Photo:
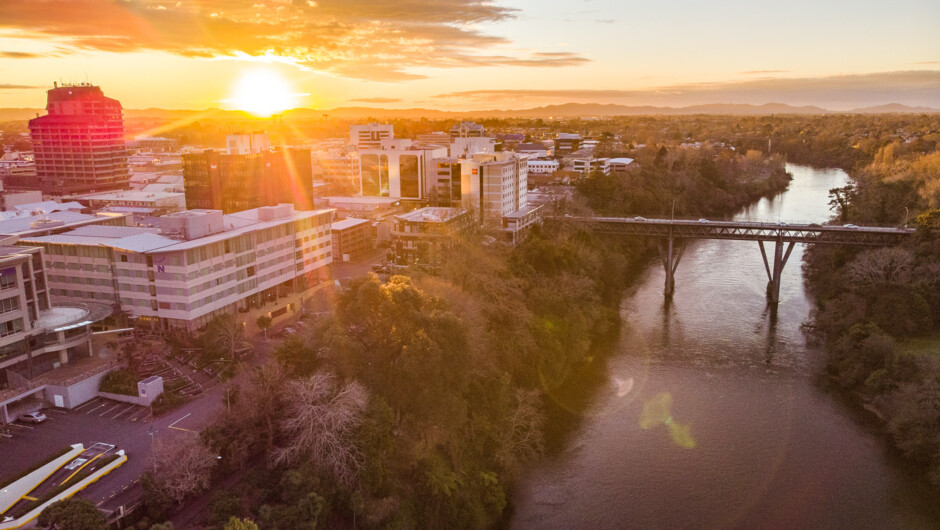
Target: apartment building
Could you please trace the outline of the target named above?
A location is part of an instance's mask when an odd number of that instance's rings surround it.
[[[125,190],[105,193],[80,196],[76,197],[77,201],[88,206],[91,210],[95,211],[110,207],[146,208],[150,211],[150,215],[157,216],[178,212],[186,209],[185,194],[177,192]]]
[[[54,235],[21,239],[19,244],[44,248],[49,287],[53,300],[72,301],[90,300],[112,303],[142,324],[158,329],[173,329],[192,332],[202,328],[215,316],[249,310],[292,293],[301,293],[329,278],[332,210],[296,211],[291,203],[256,208],[227,215],[218,210],[189,210],[161,217],[161,229],[132,227],[115,228],[86,227]]]

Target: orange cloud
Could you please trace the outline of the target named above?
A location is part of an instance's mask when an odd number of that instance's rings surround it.
[[[239,54],[286,57],[299,66],[335,73],[342,76],[392,81],[423,77],[407,70],[414,67],[511,66],[552,67],[579,65],[588,60],[575,54],[547,52],[516,56],[478,54],[480,50],[510,42],[505,38],[482,33],[471,26],[514,18],[515,10],[493,4],[490,0],[401,0],[381,2],[358,0],[198,0],[183,2],[161,0],[0,0],[0,29],[12,28],[38,39],[56,38],[73,50],[91,49],[113,52],[156,50],[192,57],[233,57]]]

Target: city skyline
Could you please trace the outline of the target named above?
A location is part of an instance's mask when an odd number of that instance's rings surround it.
[[[940,40],[933,28],[940,19],[940,6],[923,1],[905,0],[885,13],[872,2],[857,3],[852,9],[800,1],[782,6],[756,6],[738,1],[718,7],[684,2],[667,7],[602,0],[579,2],[417,0],[387,4],[359,1],[276,1],[108,2],[91,0],[23,2],[0,1],[0,107],[40,108],[53,81],[93,82],[130,108],[243,109],[266,114],[293,107],[324,109],[346,106],[419,107],[447,110],[516,109],[571,102],[669,106],[726,103],[817,105],[834,111],[891,103],[940,108]],[[258,106],[259,94],[275,93],[279,101]]]

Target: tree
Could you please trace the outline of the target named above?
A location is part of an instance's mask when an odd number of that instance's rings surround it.
[[[830,199],[829,204],[830,209],[836,212],[839,216],[840,222],[846,222],[849,220],[850,204],[856,194],[855,185],[848,185],[843,187],[830,189],[829,192]]]
[[[42,528],[61,530],[106,530],[108,526],[106,517],[91,501],[80,498],[70,498],[56,502],[44,510],[38,518],[38,523]]]
[[[361,455],[355,443],[354,435],[362,420],[368,400],[367,390],[358,383],[354,382],[341,386],[337,384],[335,375],[329,373],[319,372],[307,378],[290,382],[288,392],[293,397],[281,425],[287,437],[287,444],[275,450],[275,462],[291,464],[308,459],[318,468],[328,473],[337,481],[347,484],[353,480],[362,466]]]
[[[267,338],[267,329],[271,326],[272,322],[272,318],[266,315],[262,315],[257,318],[256,323],[259,328],[262,329],[265,338]]]
[[[229,520],[224,526],[224,530],[259,530],[258,525],[249,519],[243,519],[233,516]]]
[[[227,314],[216,318],[211,321],[206,332],[207,346],[220,356],[230,359],[234,359],[237,352],[247,347],[248,343],[245,334],[245,330],[243,325],[236,321],[235,317]]]
[[[209,487],[212,471],[217,462],[217,456],[198,438],[194,436],[188,436],[172,442],[162,441],[155,446],[153,457],[156,469],[154,476],[156,487],[170,499],[179,504],[189,496],[200,493]]]

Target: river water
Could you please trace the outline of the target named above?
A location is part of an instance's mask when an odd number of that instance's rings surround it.
[[[905,467],[870,424],[820,383],[824,352],[808,344],[800,326],[809,316],[813,302],[803,285],[801,270],[802,245],[796,245],[783,274],[779,309],[774,316],[767,307],[765,293],[767,279],[758,244],[744,241],[700,241],[689,245],[677,271],[674,300],[667,304],[662,296],[664,273],[660,266],[650,266],[625,296],[621,310],[624,325],[616,353],[607,360],[603,378],[586,405],[569,405],[579,420],[561,445],[524,476],[514,496],[513,528],[669,528],[940,528],[939,502],[920,475]],[[821,222],[829,218],[827,190],[848,183],[845,172],[787,165],[794,178],[787,191],[771,199],[765,199],[736,215],[734,219]],[[558,405],[569,408],[566,398],[556,397]]]

